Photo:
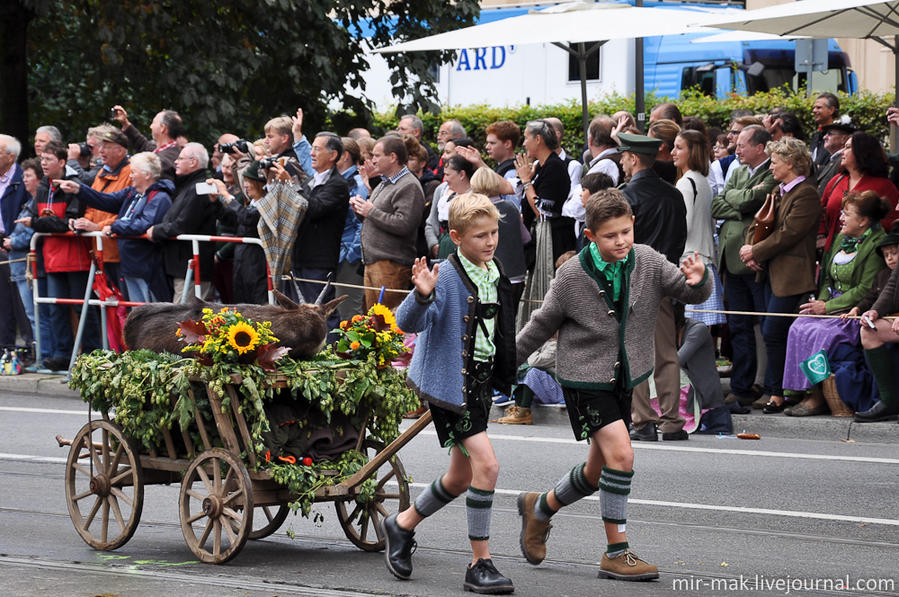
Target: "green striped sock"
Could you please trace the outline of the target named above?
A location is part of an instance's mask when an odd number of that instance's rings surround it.
[[[603,465],[599,483],[601,512],[603,521],[622,525],[626,523],[626,514],[628,497],[634,472],[630,471],[619,471]]]
[[[567,475],[563,476],[554,489],[556,499],[564,506],[569,505],[596,492],[598,488],[590,484],[584,474],[585,462],[572,468]]]
[[[442,479],[438,478],[416,498],[413,506],[418,514],[423,517],[428,517],[450,502],[458,496],[452,494],[446,490],[442,484]]]
[[[470,486],[466,495],[466,510],[468,526],[469,539],[474,541],[479,540],[488,540],[490,533],[490,523],[493,503],[494,491],[481,490],[474,487]]]

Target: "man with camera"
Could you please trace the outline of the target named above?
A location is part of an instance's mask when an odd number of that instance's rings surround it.
[[[338,272],[341,239],[349,205],[349,185],[337,169],[336,165],[344,150],[340,137],[331,132],[320,132],[315,137],[311,146],[311,165],[315,174],[304,182],[302,192],[308,199],[308,208],[298,232],[293,254],[293,273],[298,278],[325,281],[329,274]],[[310,282],[300,282],[299,289],[307,303],[315,301],[324,285]],[[329,329],[335,328],[339,319],[336,310],[329,318]],[[333,299],[334,289],[330,288],[322,301]]]
[[[268,121],[264,127],[265,137],[265,146],[268,151],[269,159],[260,160],[260,166],[269,171],[274,161],[279,161],[297,184],[301,184],[306,178],[307,174],[297,156],[292,145],[293,135],[293,120],[287,116],[279,116]]]
[[[188,262],[192,257],[192,243],[171,239],[180,234],[216,235],[216,223],[221,207],[219,201],[211,202],[206,188],[207,169],[209,158],[206,148],[200,143],[191,142],[186,144],[175,161],[175,194],[172,205],[160,223],[147,229],[147,239],[163,243],[163,260],[166,274],[172,278],[174,290],[174,302],[181,302],[184,289]],[[213,243],[201,242],[199,246],[199,272],[194,271],[194,283],[198,278],[201,283],[201,296],[205,298],[210,289],[213,269],[215,247]],[[198,183],[203,183],[198,190]]]
[[[146,151],[154,152],[158,155],[162,163],[162,178],[176,180],[175,160],[179,156],[181,149],[177,144],[176,139],[183,134],[183,125],[180,115],[172,110],[164,110],[156,114],[150,126],[153,141],[148,141],[128,119],[128,114],[121,105],[114,105],[110,117],[119,122],[135,153]]]
[[[102,128],[112,126],[104,124],[99,126],[88,129],[85,142],[68,144],[68,155],[67,166],[76,172],[81,183],[91,185],[103,165],[99,152],[100,144],[99,138],[102,133]]]

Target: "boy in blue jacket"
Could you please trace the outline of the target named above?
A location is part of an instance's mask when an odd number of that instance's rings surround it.
[[[488,544],[493,497],[499,466],[486,430],[494,387],[507,394],[515,378],[514,298],[511,285],[493,256],[497,246],[499,211],[485,195],[466,193],[452,200],[449,215],[450,236],[458,251],[429,271],[425,257],[416,260],[411,271],[415,288],[397,309],[397,323],[404,331],[420,333],[408,372],[408,383],[429,406],[441,446],[451,449],[449,470],[429,486],[408,509],[384,519],[381,530],[386,539],[385,557],[388,569],[399,579],[411,578],[414,527],[465,491],[468,530],[473,556],[465,575],[464,588],[475,593],[499,594],[513,592],[513,582],[498,572],[492,561]]]
[[[658,568],[640,559],[630,550],[626,535],[626,510],[633,474],[634,455],[628,432],[633,388],[651,375],[653,364],[653,332],[660,302],[665,296],[696,305],[707,299],[714,285],[705,283],[708,273],[696,254],[686,259],[679,269],[649,246],[634,244],[634,219],[629,203],[618,189],[606,189],[593,194],[586,202],[586,237],[589,243],[578,256],[567,261],[559,269],[540,309],[536,311],[516,339],[519,363],[558,331],[556,375],[563,392],[574,436],[590,442],[586,462],[575,466],[549,491],[521,493],[517,502],[522,521],[520,547],[527,561],[535,566],[544,560],[551,516],[563,507],[599,491],[601,513],[608,545],[600,564],[599,577],[623,580],[649,580],[658,578]]]

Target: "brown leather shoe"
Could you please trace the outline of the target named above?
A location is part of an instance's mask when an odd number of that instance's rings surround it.
[[[521,492],[518,497],[517,503],[519,513],[522,518],[522,529],[520,535],[520,546],[522,553],[528,562],[533,565],[538,565],[546,558],[546,540],[552,527],[551,522],[538,519],[534,512],[535,505],[541,494],[537,492]]]
[[[659,579],[658,567],[647,563],[639,558],[630,549],[626,550],[613,558],[609,558],[607,554],[603,554],[598,577],[629,581],[643,581]]]
[[[510,424],[533,425],[533,420],[532,414],[530,408],[525,408],[512,405],[507,411],[505,415],[495,421],[501,424]]]

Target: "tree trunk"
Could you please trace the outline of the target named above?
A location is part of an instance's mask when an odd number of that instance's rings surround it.
[[[0,132],[14,136],[23,144],[23,154],[30,154],[28,111],[28,89],[26,51],[27,43],[27,26],[34,16],[33,12],[24,6],[21,0],[16,0],[9,2],[0,2],[0,41],[0,82]]]

